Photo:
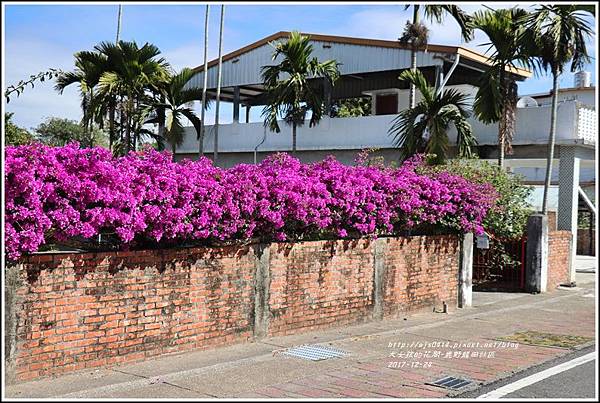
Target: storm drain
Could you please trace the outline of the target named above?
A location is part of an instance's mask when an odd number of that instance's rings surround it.
[[[451,376],[447,376],[430,383],[428,381],[426,384],[453,390],[458,390],[472,383],[472,381]]]
[[[348,352],[338,349],[331,347],[324,346],[318,345],[302,345],[287,350],[282,353],[283,354],[307,360],[317,361],[329,359],[334,358],[338,358],[343,357],[349,354]]]

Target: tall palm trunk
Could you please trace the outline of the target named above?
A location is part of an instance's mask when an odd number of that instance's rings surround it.
[[[208,62],[207,58],[208,38],[209,6],[207,3],[206,8],[205,18],[204,37],[204,63],[203,78],[204,76],[202,93],[201,110],[201,126],[199,136],[199,158],[203,157],[204,151],[204,145],[205,123],[206,92],[208,71]]]
[[[295,155],[297,150],[297,124],[294,122],[292,125],[292,154]]]
[[[415,108],[416,104],[416,88],[414,84],[410,84],[409,91],[409,108],[411,109]],[[411,70],[416,72],[417,66],[417,49],[412,45],[411,54]],[[413,5],[413,25],[418,24],[419,20],[419,5]]]
[[[551,120],[550,133],[549,137],[548,150],[544,188],[542,210],[542,214],[547,214],[548,194],[551,181],[553,160],[554,156],[554,149],[556,133],[556,126],[558,102],[559,76],[559,72],[557,67],[552,67],[553,83],[552,101]]]
[[[215,114],[215,135],[214,140],[213,161],[216,166],[218,160],[219,132],[218,134],[219,126],[219,119],[220,99],[221,89],[222,67],[222,48],[223,36],[224,14],[224,10],[225,6],[223,4],[221,7],[220,31],[219,42],[218,61],[217,84],[217,94]]]
[[[93,130],[94,116],[94,111],[90,109],[90,116],[88,116],[88,126],[86,138],[87,138],[88,144],[87,146],[91,148],[92,147],[94,146]],[[90,88],[90,105],[94,105],[94,92],[93,88],[94,87]]]
[[[113,144],[115,137],[115,108],[114,99],[115,98],[111,97],[109,108],[109,149],[112,153],[113,149]]]
[[[163,106],[157,110],[158,116],[158,136],[165,141],[165,126],[166,114],[166,110]],[[162,93],[160,96],[160,102],[161,104],[165,104],[166,100],[165,101],[165,97]],[[175,158],[175,146],[173,146],[173,161]]]
[[[506,94],[507,96],[505,77],[505,67],[501,66],[499,77],[500,93],[504,103],[503,103],[501,115],[498,127],[498,164],[500,167],[504,167],[505,152],[506,132],[507,128],[506,103]]]
[[[128,152],[131,151],[131,116],[133,108],[131,95],[129,93],[128,97],[126,110],[125,125],[126,123],[125,131],[126,153],[130,153]]]
[[[117,24],[116,43],[118,44],[120,37],[121,26],[122,12],[122,5],[119,5],[118,8],[118,19]]]
[[[115,109],[116,97],[112,94],[110,98],[109,115],[109,150],[113,151],[113,143],[115,139]],[[122,11],[122,5],[119,5],[118,10],[117,30],[115,44],[119,47],[120,33],[121,29]],[[120,136],[120,132],[119,130],[119,138]],[[122,124],[122,118],[121,121]]]

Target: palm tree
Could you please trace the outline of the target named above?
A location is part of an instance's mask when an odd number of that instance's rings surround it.
[[[65,88],[74,84],[78,84],[81,98],[81,104],[83,115],[81,123],[85,130],[86,136],[91,142],[85,146],[93,146],[93,123],[96,119],[97,115],[94,106],[96,103],[94,89],[98,83],[100,78],[106,67],[106,58],[96,52],[83,51],[75,53],[75,70],[71,72],[61,72],[56,78],[55,90],[62,94]]]
[[[186,85],[195,74],[193,70],[188,68],[184,68],[177,74],[171,77],[161,89],[161,101],[152,104],[154,112],[154,116],[144,122],[147,123],[159,123],[159,131],[158,135],[162,138],[169,144],[174,155],[177,147],[183,143],[184,139],[184,127],[182,123],[182,118],[186,118],[191,122],[195,129],[198,135],[201,129],[201,120],[188,105],[191,102],[202,99],[202,89],[198,88],[186,88]],[[150,133],[143,129],[143,133],[148,134]]]
[[[570,62],[570,70],[574,72],[582,68],[590,59],[586,45],[586,39],[594,33],[585,18],[586,13],[592,13],[587,6],[567,5],[541,5],[522,21],[526,27],[522,38],[532,44],[532,52],[536,57],[537,66],[539,70],[550,71],[553,78],[551,120],[542,209],[542,214],[547,214],[547,206],[548,194],[551,178],[555,143],[557,107],[559,84],[559,78],[566,65]]]
[[[458,157],[473,158],[473,147],[478,143],[467,120],[469,116],[468,107],[468,96],[453,89],[446,90],[442,93],[438,93],[434,87],[430,86],[420,71],[405,70],[400,74],[399,79],[407,81],[418,89],[422,95],[422,100],[413,108],[402,111],[393,121],[389,134],[393,136],[395,145],[400,148],[401,159],[404,160],[417,153],[435,154],[434,162],[439,163],[444,162],[449,148],[449,141],[447,133],[450,124],[454,125],[457,131]]]
[[[208,71],[208,61],[207,57],[208,47],[208,40],[209,10],[210,6],[208,3],[205,10],[204,39],[204,57],[203,78],[203,82],[201,104],[201,128],[200,132],[198,136],[199,144],[199,153],[198,157],[199,159],[203,156],[204,152],[204,140],[205,124],[204,126],[205,118],[205,112],[207,100]]]
[[[262,115],[265,120],[265,125],[272,131],[279,133],[280,129],[277,118],[281,115],[286,123],[292,126],[292,152],[295,153],[297,148],[297,127],[303,125],[307,114],[310,110],[311,114],[309,126],[314,126],[319,122],[323,114],[324,92],[322,80],[327,80],[332,86],[339,77],[338,63],[334,60],[328,60],[322,63],[315,57],[311,58],[313,50],[309,36],[303,36],[297,31],[290,33],[288,41],[284,43],[271,44],[275,49],[271,59],[275,61],[279,56],[284,56],[278,65],[262,66],[262,74],[268,103],[263,110]],[[322,79],[318,83],[310,79]],[[286,76],[282,80],[281,76]]]
[[[522,26],[521,21],[527,13],[524,9],[512,8],[510,9],[487,10],[474,13],[469,24],[472,28],[482,30],[487,36],[490,42],[482,44],[490,46],[485,53],[491,52],[490,58],[492,65],[481,77],[474,105],[474,113],[479,120],[486,124],[498,123],[498,138],[499,150],[498,165],[503,167],[505,153],[512,154],[512,140],[514,135],[517,99],[517,88],[515,76],[506,70],[514,69],[518,65],[529,66],[529,54],[521,39]]]
[[[219,38],[218,62],[217,75],[217,87],[216,102],[215,115],[214,138],[213,161],[215,165],[218,163],[219,129],[220,96],[221,92],[222,70],[222,49],[223,39],[224,17],[225,5],[221,5],[220,31]]]
[[[470,17],[456,5],[424,5],[414,4],[412,5],[406,5],[404,9],[406,10],[413,6],[413,22],[407,21],[402,37],[399,38],[400,43],[409,44],[411,48],[411,70],[416,72],[417,66],[417,51],[427,45],[429,37],[429,31],[425,25],[420,22],[420,11],[422,7],[425,18],[427,18],[432,22],[442,24],[445,14],[450,14],[460,26],[462,38],[467,41],[472,38],[472,29],[469,27],[468,22]],[[411,84],[409,92],[409,105],[411,109],[415,107],[416,101],[415,90],[415,86]]]
[[[122,5],[119,5],[118,7],[118,11],[117,26],[116,41],[114,42],[118,43],[120,39],[121,24],[122,16]]]
[[[125,130],[124,149],[125,153],[135,148],[138,136],[146,117],[139,115],[141,111],[149,112],[149,108],[144,110],[141,106],[148,103],[147,91],[158,92],[161,85],[168,80],[168,73],[169,65],[164,58],[159,57],[161,51],[154,45],[147,43],[140,47],[134,42],[120,41],[118,44],[103,42],[95,47],[97,51],[108,56],[111,62],[107,70],[101,75],[98,86],[102,95],[109,97],[113,96],[119,99],[121,128]]]

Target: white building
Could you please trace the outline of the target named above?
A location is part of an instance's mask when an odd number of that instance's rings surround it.
[[[371,97],[372,108],[370,116],[339,118],[325,117],[316,127],[310,128],[308,123],[298,128],[296,156],[304,161],[316,161],[331,153],[344,163],[352,163],[357,152],[365,148],[378,148],[378,154],[389,160],[397,160],[398,153],[388,132],[392,119],[408,105],[408,86],[397,79],[400,72],[410,67],[411,51],[400,42],[324,35],[306,34],[311,37],[314,55],[320,60],[335,59],[340,65],[341,77],[332,89],[325,87],[327,101],[367,96]],[[260,74],[262,66],[274,64],[270,42],[285,41],[290,32],[279,32],[223,56],[221,99],[233,103],[233,123],[219,125],[219,166],[230,166],[238,163],[259,161],[271,153],[291,150],[291,129],[282,122],[280,134],[272,133],[260,122],[249,122],[250,110],[265,104],[264,90]],[[595,106],[595,87],[561,89],[557,123],[555,157],[549,209],[559,210],[558,227],[576,232],[579,184],[593,188],[595,181],[595,148],[598,136]],[[540,207],[541,194],[540,190],[544,180],[550,119],[550,94],[533,94],[523,99],[517,111],[516,130],[513,140],[514,155],[507,156],[506,165],[525,176],[527,181],[536,187],[531,203]],[[480,75],[491,65],[486,56],[459,46],[428,45],[427,49],[416,54],[418,67],[433,85],[456,89],[475,96]],[[496,160],[498,151],[497,124],[487,126],[472,117],[470,121],[479,142],[478,153],[482,159]],[[189,126],[183,145],[176,150],[176,158],[197,158],[199,146],[195,130]],[[208,63],[208,95],[214,99],[216,95],[217,60]],[[204,149],[207,156],[212,156],[215,126],[207,126]],[[509,72],[518,82],[529,78],[532,72],[513,68]],[[201,65],[189,85],[202,87],[204,71]],[[246,122],[240,122],[240,106],[246,110]],[[451,130],[451,141],[457,137]],[[560,197],[557,185],[561,181]]]

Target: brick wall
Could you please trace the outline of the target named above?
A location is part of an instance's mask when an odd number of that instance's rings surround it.
[[[440,307],[443,302],[447,303],[450,308],[454,308],[457,296],[459,255],[459,243],[454,238],[444,237],[422,237],[405,238],[385,238],[385,257],[384,308],[383,313],[385,317],[395,316],[404,312],[432,306]]]
[[[83,369],[145,359],[159,355],[239,342],[262,336],[288,334],[323,327],[373,319],[424,308],[446,301],[451,308],[456,306],[459,240],[453,236],[365,239],[353,241],[320,241],[300,243],[104,253],[56,254],[39,254],[28,257],[22,264],[7,268],[5,285],[6,367],[9,382],[21,381]]]
[[[293,244],[281,244],[277,247],[271,248],[270,255],[271,282],[269,303],[271,314],[269,329],[269,335],[281,335],[294,333],[300,330],[314,329],[328,325],[355,322],[369,317],[373,307],[373,289],[374,257],[372,251],[372,241],[365,239],[354,241],[330,241],[308,242],[299,247]]]
[[[211,249],[198,249],[74,254],[36,255],[29,258],[21,271],[15,309],[17,352],[14,363],[17,378],[24,380],[47,375],[141,359],[162,354],[228,343],[251,337],[253,323],[254,257],[248,248],[215,248]]]
[[[548,268],[547,291],[553,291],[558,285],[569,282],[569,272],[570,246],[572,234],[568,231],[550,231],[548,235]]]
[[[547,212],[548,218],[548,230],[549,232],[556,231],[557,229],[557,212],[555,211],[549,211]]]

